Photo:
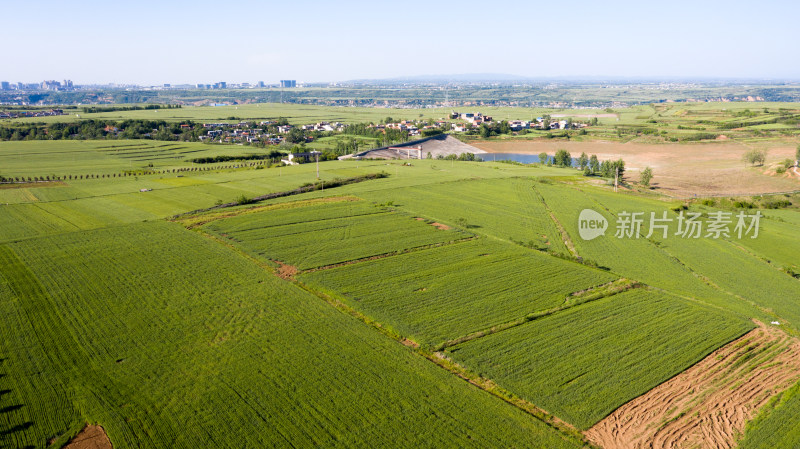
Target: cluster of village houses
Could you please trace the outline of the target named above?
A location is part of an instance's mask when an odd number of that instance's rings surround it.
[[[290,125],[277,125],[277,133],[271,133],[264,131],[259,127],[253,127],[251,122],[243,121],[237,124],[223,123],[207,123],[203,125],[207,132],[205,136],[199,136],[200,141],[209,140],[218,141],[226,143],[251,143],[280,144],[285,140],[285,136],[296,126]],[[298,126],[301,130],[310,132],[314,131],[323,132],[339,132],[343,131],[346,125],[339,122],[318,122],[320,123]],[[259,123],[260,127],[275,125],[276,121],[263,121]],[[313,140],[311,137],[306,137],[306,141],[309,142]],[[181,127],[189,127],[189,125],[181,125]]]
[[[586,127],[586,124],[578,124],[572,123],[566,120],[554,121],[547,120],[543,117],[538,117],[535,121],[512,120],[508,120],[509,128],[513,131],[518,131],[530,129],[565,129]],[[449,117],[453,120],[463,120],[463,122],[451,124],[451,129],[456,132],[466,132],[472,129],[480,127],[483,124],[488,124],[492,122],[492,117],[484,115],[480,113],[460,113],[453,111]]]
[[[20,111],[0,111],[0,119],[6,119],[28,117],[40,117],[53,116],[64,115],[63,110],[59,109],[50,109],[48,110]]]
[[[285,141],[286,137],[295,126],[289,124],[276,126],[276,132],[271,133],[263,130],[265,126],[277,125],[276,121],[262,121],[255,127],[253,122],[242,121],[238,123],[206,123],[202,126],[207,130],[205,135],[197,136],[202,141],[217,141],[221,143],[279,144]],[[371,128],[381,131],[388,129],[406,131],[410,137],[418,136],[427,129],[449,129],[455,132],[466,132],[492,122],[492,117],[481,113],[459,113],[454,111],[449,116],[450,122],[441,120],[433,122],[410,120],[404,120],[391,123],[370,125]],[[565,120],[557,121],[548,121],[540,117],[533,121],[512,120],[508,122],[511,131],[519,131],[527,129],[563,129],[584,127],[586,124],[573,124]],[[308,143],[314,139],[307,134],[313,132],[343,132],[347,126],[339,122],[319,122],[319,123],[296,126],[306,134],[305,138]],[[64,114],[60,109],[17,112],[0,112],[0,118],[39,117]],[[116,127],[110,126],[105,131],[117,133]],[[191,125],[183,124],[181,130],[191,130]]]
[[[237,124],[219,123],[208,123],[203,126],[208,130],[207,135],[198,137],[202,140],[220,141],[226,143],[251,143],[280,144],[285,140],[285,136],[296,126],[293,125],[277,125],[277,133],[267,133],[258,127],[254,128],[250,122],[243,121]],[[461,113],[453,111],[450,115],[450,122],[440,120],[431,123],[426,121],[406,120],[383,124],[373,124],[369,127],[380,131],[390,129],[405,131],[412,137],[419,136],[425,129],[444,129],[448,127],[455,132],[466,132],[479,127],[483,124],[489,124],[493,121],[492,117],[479,112],[473,113]],[[509,127],[512,131],[519,131],[531,129],[565,129],[586,127],[586,124],[572,123],[566,120],[550,121],[541,116],[532,121],[514,120],[508,121]],[[340,132],[344,131],[346,125],[339,122],[318,122],[320,123],[297,126],[303,131]],[[276,125],[275,121],[263,121],[258,124],[264,126]],[[314,140],[310,137],[306,137],[307,141]]]

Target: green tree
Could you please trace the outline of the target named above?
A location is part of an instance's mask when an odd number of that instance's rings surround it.
[[[612,169],[612,175],[613,177],[616,173],[617,174],[619,175],[619,179],[622,180],[624,172],[625,172],[625,164],[624,160],[620,159],[616,160],[618,161],[614,161],[611,163]]]
[[[640,176],[640,184],[645,187],[649,187],[651,181],[653,177],[653,173],[651,167],[647,167],[641,171]]]
[[[291,128],[287,134],[285,140],[290,143],[300,143],[305,142],[305,137],[302,129],[298,128]]]
[[[541,164],[546,164],[548,161],[548,156],[546,152],[543,152],[538,155],[540,165]]]
[[[589,163],[589,159],[586,153],[584,152],[583,151],[578,159],[578,165],[581,170],[585,169],[587,167]]]
[[[743,161],[752,165],[762,165],[765,163],[767,152],[763,149],[749,149],[743,156]]]
[[[600,170],[600,164],[598,159],[596,155],[592,155],[589,162],[589,167],[591,171],[592,174],[598,174]]]
[[[502,120],[499,126],[499,131],[497,131],[501,134],[509,134],[511,131],[508,121]]]
[[[561,167],[572,167],[572,159],[570,153],[565,150],[561,149],[555,153],[554,158],[554,164]]]

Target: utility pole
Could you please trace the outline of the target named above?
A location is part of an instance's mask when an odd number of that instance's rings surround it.
[[[315,154],[316,158],[316,176],[318,180],[319,178],[319,153],[317,153]]]

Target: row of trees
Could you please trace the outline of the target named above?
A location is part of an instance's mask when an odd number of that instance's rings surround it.
[[[574,167],[582,171],[585,176],[599,176],[609,178],[614,177],[618,174],[621,178],[625,171],[625,162],[621,159],[614,161],[606,161],[600,162],[596,155],[589,156],[584,152],[577,158],[573,158],[568,151],[561,149],[556,151],[555,155],[551,159],[544,151],[538,155],[540,163],[550,165],[561,167],[570,168]]]
[[[149,139],[174,141],[178,140],[189,141],[196,141],[200,135],[204,135],[206,131],[202,124],[191,121],[185,122],[189,127],[181,127],[180,123],[157,120],[138,120],[130,119],[122,121],[89,119],[84,121],[68,123],[34,124],[0,126],[0,140],[10,140],[14,141],[27,140],[97,139],[118,137],[124,139]]]
[[[232,165],[209,167],[188,167],[168,169],[152,169],[126,170],[120,173],[102,174],[92,174],[70,175],[59,176],[55,175],[41,176],[0,177],[0,182],[39,182],[58,181],[73,180],[96,179],[117,178],[142,175],[148,175],[189,172],[220,170],[223,169],[233,169],[247,167],[253,167],[257,168],[265,166],[272,166],[274,160],[260,160],[256,162],[240,163]]]

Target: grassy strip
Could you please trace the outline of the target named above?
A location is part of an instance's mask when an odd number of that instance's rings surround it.
[[[522,318],[501,324],[448,341],[435,347],[433,351],[441,351],[447,348],[479,338],[513,328],[534,320],[545,317],[572,307],[592,301],[610,296],[635,288],[643,288],[645,285],[623,278],[622,278],[597,287],[574,293],[568,297],[562,305],[546,310],[529,314]]]
[[[322,182],[318,183],[307,183],[293,190],[272,193],[252,198],[241,197],[238,201],[217,205],[207,208],[199,209],[172,216],[170,220],[177,220],[183,217],[199,214],[205,212],[249,204],[272,199],[301,194],[318,190],[322,190],[326,187],[333,188],[365,181],[370,180],[384,178],[390,176],[383,172],[363,175],[358,177],[331,180],[326,184]]]
[[[446,242],[442,242],[409,248],[399,251],[394,251],[386,253],[352,260],[304,270],[301,271],[297,274],[303,274],[335,268],[354,264],[362,262],[376,260],[385,258],[419,251],[443,246],[455,244],[473,240],[481,238],[473,235],[473,236]]]
[[[347,196],[327,197],[273,204],[257,206],[246,208],[208,213],[201,213],[171,220],[178,222],[188,229],[192,229],[218,220],[261,211],[290,209],[303,207],[326,203],[361,201],[358,197],[349,195]]]
[[[549,215],[551,219],[560,233],[563,241],[565,245],[570,252],[573,257],[580,261],[582,259],[577,250],[570,236],[555,215],[555,214],[549,206],[543,196],[540,194],[545,209]]]

